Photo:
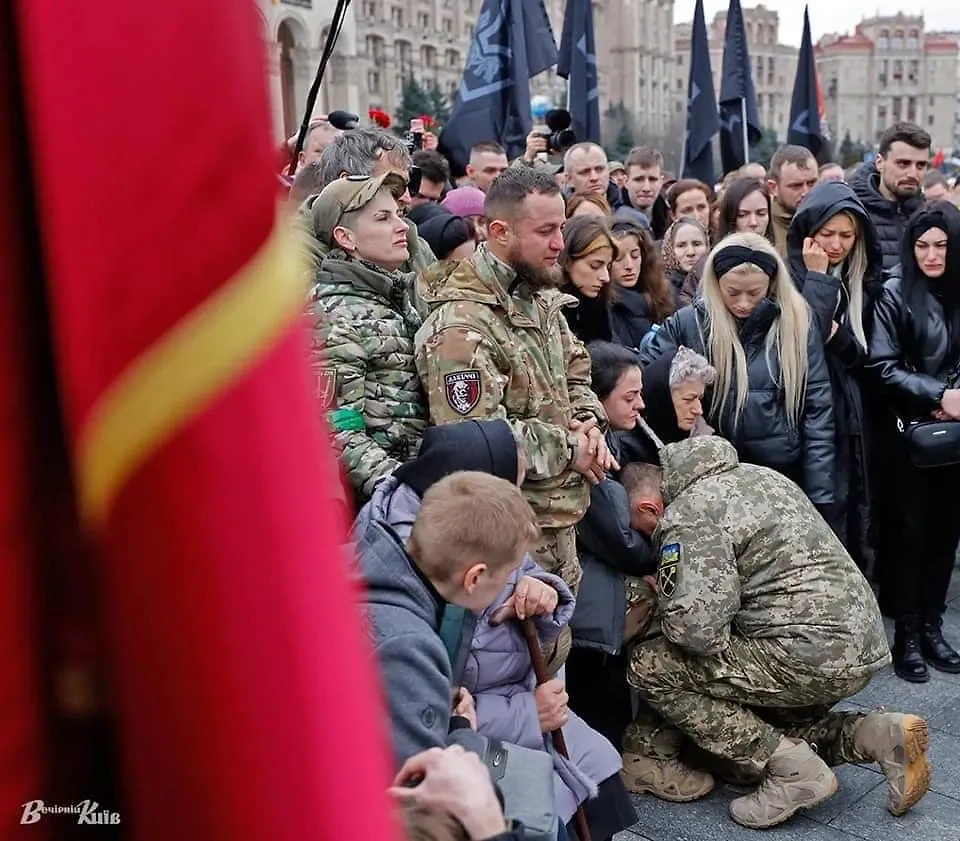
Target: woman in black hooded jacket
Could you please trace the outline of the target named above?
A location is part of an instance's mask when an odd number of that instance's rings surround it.
[[[882,255],[875,226],[860,200],[847,184],[838,181],[820,183],[806,196],[793,217],[787,235],[788,264],[793,281],[809,305],[824,345],[824,353],[830,378],[835,423],[834,504],[827,518],[859,567],[866,573],[872,569],[874,556],[872,534],[870,421],[865,412],[861,387],[867,356],[866,328],[882,282]]]
[[[901,258],[902,276],[887,281],[877,301],[867,371],[874,377],[885,404],[879,447],[893,474],[890,535],[894,547],[880,568],[881,594],[893,607],[897,623],[893,651],[895,672],[910,682],[928,681],[927,663],[941,671],[960,674],[960,655],[945,642],[940,628],[960,534],[960,504],[956,493],[960,482],[960,463],[918,469],[910,460],[907,440],[899,429],[921,419],[960,422],[960,212],[948,202],[937,202],[918,211],[907,223]],[[960,460],[960,451],[945,461]]]

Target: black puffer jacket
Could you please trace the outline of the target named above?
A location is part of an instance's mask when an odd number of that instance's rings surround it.
[[[759,304],[740,329],[740,339],[746,353],[748,373],[748,397],[738,424],[735,419],[736,395],[732,386],[721,417],[708,409],[706,420],[721,435],[733,443],[741,460],[775,469],[797,480],[815,505],[831,505],[834,501],[834,422],[829,380],[821,337],[812,324],[807,342],[808,366],[806,398],[798,428],[792,428],[788,421],[784,391],[778,383],[781,378],[779,358],[771,358],[772,372],[768,366],[765,343],[766,337],[779,313],[779,306],[767,299]],[[705,356],[714,364],[705,341],[709,325],[705,304],[702,300],[684,308],[667,319],[648,345],[640,351],[642,362],[648,363],[668,351],[683,345]],[[712,400],[711,389],[704,398],[708,408]]]
[[[880,175],[872,164],[864,163],[856,172],[850,182],[850,186],[863,204],[876,228],[883,257],[883,268],[890,269],[899,262],[901,241],[907,219],[922,205],[922,197],[918,194],[899,203],[885,198],[879,191]]]
[[[634,349],[639,348],[641,341],[654,324],[651,311],[643,294],[635,289],[621,288],[617,292],[617,296],[610,307],[610,314],[613,334],[617,342],[627,347]]]
[[[869,569],[873,553],[870,539],[872,518],[869,474],[871,467],[870,424],[865,415],[861,386],[868,352],[856,338],[851,327],[850,292],[846,266],[837,274],[808,271],[803,260],[803,243],[838,213],[846,213],[858,219],[867,257],[867,267],[864,278],[862,317],[864,328],[868,329],[874,304],[882,285],[882,254],[875,227],[866,210],[849,185],[839,182],[827,182],[817,186],[804,198],[792,219],[787,236],[788,263],[793,280],[809,304],[821,336],[829,337],[833,322],[838,324],[836,332],[825,342],[826,358],[832,389],[836,437],[835,500],[844,505],[833,513],[831,524],[861,568]]]
[[[883,395],[887,398],[894,413],[905,420],[930,419],[930,413],[939,406],[948,376],[951,372],[955,358],[951,351],[950,315],[942,299],[932,293],[927,296],[925,327],[918,325],[904,298],[902,277],[893,277],[885,283],[876,305],[872,333],[870,337],[868,370]]]

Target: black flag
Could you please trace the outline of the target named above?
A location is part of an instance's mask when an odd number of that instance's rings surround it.
[[[712,188],[715,183],[712,140],[720,128],[709,50],[709,45],[702,0],[697,0],[691,34],[691,44],[686,123],[682,178],[697,178]]]
[[[440,149],[456,166],[466,166],[471,146],[484,141],[496,141],[504,145],[509,159],[523,154],[531,126],[529,78],[556,64],[557,50],[543,0],[484,0],[477,22],[461,83],[455,98],[450,118],[440,137]]]
[[[599,144],[601,140],[599,98],[599,84],[594,31],[592,0],[567,0],[557,66],[557,75],[569,80],[569,109],[572,119],[572,128],[578,141],[589,141]]]
[[[787,143],[804,146],[818,159],[825,144],[821,126],[817,77],[811,35],[808,8],[805,8],[803,36],[798,59],[797,72],[792,96]]]
[[[719,102],[721,159],[725,173],[735,170],[748,162],[748,146],[757,143],[762,135],[762,128],[759,121],[755,90],[744,22],[739,0],[730,0],[726,21]]]

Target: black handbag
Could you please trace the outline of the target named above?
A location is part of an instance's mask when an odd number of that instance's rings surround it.
[[[898,416],[897,426],[904,438],[908,459],[913,466],[922,469],[934,468],[960,464],[960,421],[915,420],[906,422]],[[951,368],[945,380],[947,389],[956,388],[960,377],[960,354]]]
[[[898,428],[903,435],[907,450],[908,459],[914,467],[926,469],[960,464],[960,421],[949,420],[945,421],[917,421],[905,423],[898,418]]]

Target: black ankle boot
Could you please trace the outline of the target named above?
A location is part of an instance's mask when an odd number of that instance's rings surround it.
[[[942,616],[937,613],[926,617],[923,626],[921,638],[921,649],[923,656],[932,667],[940,671],[953,674],[960,673],[960,655],[944,639],[942,633]]]
[[[929,675],[921,646],[920,622],[917,616],[906,616],[897,620],[892,654],[895,673],[904,680],[915,683],[923,683],[929,681]]]

